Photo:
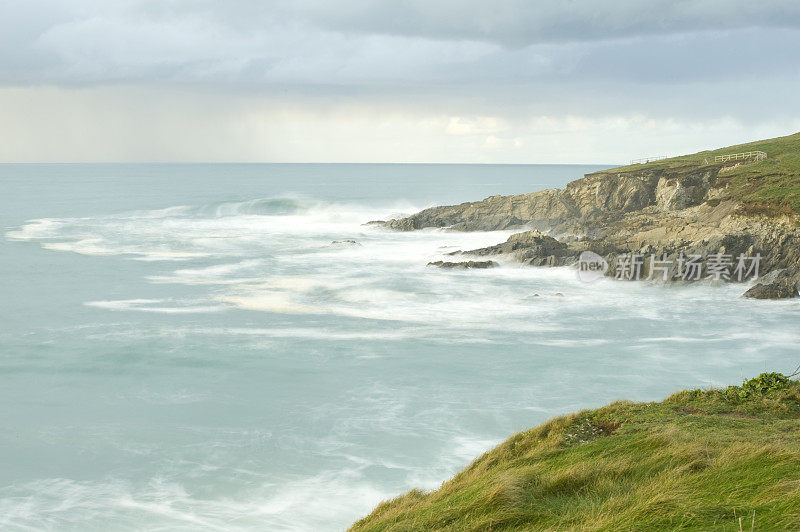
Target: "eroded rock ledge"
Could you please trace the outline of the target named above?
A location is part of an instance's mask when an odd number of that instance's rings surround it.
[[[465,231],[488,231],[527,227],[557,233],[568,231],[574,224],[582,222],[601,223],[619,219],[626,214],[651,207],[660,212],[680,210],[703,203],[708,197],[722,166],[716,165],[682,171],[649,170],[638,172],[604,173],[588,174],[584,178],[571,182],[563,189],[548,189],[533,193],[508,196],[492,196],[481,201],[426,209],[409,217],[387,221],[384,225],[389,228],[406,231],[434,227]]]

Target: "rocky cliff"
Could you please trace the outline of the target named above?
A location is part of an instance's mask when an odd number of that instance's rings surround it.
[[[714,166],[688,172],[674,171],[646,170],[629,172],[588,174],[584,178],[569,183],[563,190],[553,189],[513,196],[492,196],[481,201],[429,208],[411,216],[386,222],[386,227],[405,231],[433,227],[465,231],[486,231],[519,228],[532,228],[555,233],[568,232],[573,226],[589,228],[624,218],[626,214],[644,210],[649,207],[658,212],[676,211],[699,205],[711,197],[709,193],[722,166]]]
[[[535,266],[556,266],[576,263],[581,252],[589,250],[605,257],[611,265],[606,275],[616,275],[615,260],[621,253],[642,255],[642,275],[649,275],[654,257],[665,257],[674,264],[681,255],[700,255],[761,256],[760,273],[780,272],[766,278],[763,287],[747,293],[753,297],[794,297],[800,284],[800,235],[797,212],[784,203],[766,202],[760,198],[784,198],[786,189],[764,185],[764,173],[775,160],[759,161],[737,160],[711,164],[703,153],[653,164],[629,166],[590,174],[570,183],[563,189],[550,189],[522,195],[489,197],[481,201],[430,208],[408,217],[385,222],[387,228],[405,231],[429,228],[464,231],[521,230],[505,242],[482,249],[458,252],[470,256],[497,256]],[[800,135],[776,140],[789,140],[800,154]],[[786,172],[791,168],[785,164],[779,168]],[[678,271],[672,271],[668,278],[673,279]]]

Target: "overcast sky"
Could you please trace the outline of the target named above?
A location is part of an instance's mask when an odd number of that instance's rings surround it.
[[[576,163],[618,163],[643,156],[672,155],[800,131],[800,3],[796,0],[628,0],[317,0],[0,0],[0,161],[236,161]]]

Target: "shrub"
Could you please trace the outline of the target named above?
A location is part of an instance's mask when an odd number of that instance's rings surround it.
[[[771,391],[782,389],[787,387],[790,381],[788,377],[780,373],[773,372],[763,373],[756,377],[748,380],[743,381],[739,394],[740,398],[745,399],[758,395],[762,395]]]

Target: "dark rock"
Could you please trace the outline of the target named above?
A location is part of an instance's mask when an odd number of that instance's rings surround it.
[[[504,243],[465,252],[467,254],[481,256],[507,254],[513,255],[516,259],[534,266],[558,266],[573,262],[575,253],[570,250],[566,244],[537,230],[533,230],[511,235]]]
[[[777,299],[792,298],[797,296],[797,289],[793,286],[789,286],[782,283],[768,285],[762,284],[758,284],[748,290],[744,294],[745,297],[755,299]]]
[[[361,244],[354,240],[343,240],[341,241],[333,241],[332,240],[331,245],[343,245],[356,246],[360,246]]]
[[[780,269],[772,272],[763,278],[759,283],[752,287],[744,293],[744,297],[755,299],[779,299],[792,298],[798,296],[798,273],[787,269]]]
[[[426,266],[433,266],[448,269],[458,268],[465,269],[484,269],[496,267],[498,265],[493,261],[472,261],[452,262],[436,261],[434,262],[429,262]]]

